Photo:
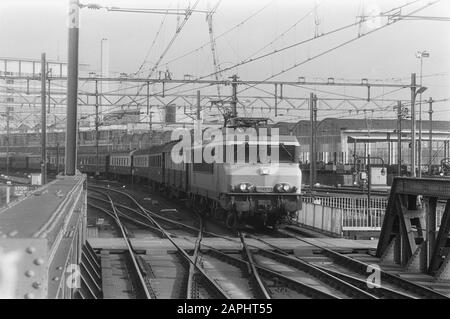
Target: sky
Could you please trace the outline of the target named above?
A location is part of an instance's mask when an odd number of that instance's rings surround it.
[[[296,81],[301,75],[309,80],[325,81],[330,77],[344,81],[359,81],[364,78],[380,82],[408,83],[412,72],[420,73],[420,60],[415,57],[416,51],[428,50],[430,57],[423,60],[423,85],[428,87],[422,98],[445,99],[450,97],[450,22],[422,20],[400,21],[384,28],[378,28],[386,19],[376,19],[363,24],[359,30],[358,25],[340,32],[318,38],[305,44],[248,64],[231,69],[223,74],[224,79],[236,72],[242,80],[264,80],[297,64],[298,66],[273,78],[273,80]],[[342,0],[222,0],[213,18],[214,32],[216,36],[232,29],[216,40],[218,61],[223,69],[252,57],[283,48],[288,45],[313,37],[315,32],[315,15],[320,22],[318,29],[319,35],[355,22],[358,15],[382,12],[413,2],[402,10],[402,15],[427,4],[429,0]],[[80,10],[80,62],[88,64],[91,70],[100,70],[100,44],[102,37],[109,40],[109,67],[112,77],[121,73],[134,74],[143,64],[143,76],[148,75],[148,71],[158,59],[174,34],[177,24],[177,17],[173,15],[138,14],[85,9]],[[67,22],[68,0],[0,0],[0,57],[39,58],[41,52],[46,52],[48,59],[65,61],[67,56]],[[158,70],[169,70],[175,78],[182,78],[186,74],[200,76],[212,73],[214,69],[209,41],[208,27],[204,13],[193,13],[159,66]],[[97,3],[101,5],[132,8],[186,8],[190,3],[191,7],[196,1],[170,0],[88,0],[80,3]],[[421,16],[450,17],[450,1],[443,0],[416,13]],[[325,87],[325,92],[316,91],[319,96],[330,97],[334,94],[365,96],[366,89],[334,88]],[[435,103],[436,118],[450,120],[449,102]],[[375,29],[373,33],[361,37],[337,49],[316,58],[315,56],[335,46],[357,37],[359,31],[364,34]],[[311,90],[300,88],[287,88],[285,95],[308,97]],[[196,9],[205,10],[214,6],[218,0],[199,0]],[[330,113],[323,112],[318,117],[332,115],[345,118],[347,106]],[[410,94],[407,89],[385,96],[391,98],[408,99]],[[370,116],[375,117],[394,117],[396,113],[392,110]],[[388,89],[373,89],[374,96],[386,94]],[[287,120],[297,120],[296,115],[279,118]],[[196,49],[194,53],[181,58],[185,53]],[[319,90],[323,87],[313,87]]]

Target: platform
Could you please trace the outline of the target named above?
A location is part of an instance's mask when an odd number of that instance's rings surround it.
[[[0,211],[0,236],[4,237],[23,238],[37,237],[45,228],[49,228],[51,223],[58,217],[54,214],[63,207],[60,206],[65,205],[68,198],[74,195],[74,190],[82,177],[71,178],[65,177],[54,181],[34,191],[21,200],[14,203],[9,207]]]
[[[84,244],[86,219],[86,198],[85,175],[80,175],[61,177],[34,191],[26,197],[0,212],[0,298],[65,298],[74,296],[79,285],[79,281],[75,280],[73,287],[65,285],[68,276],[80,272],[81,249]]]

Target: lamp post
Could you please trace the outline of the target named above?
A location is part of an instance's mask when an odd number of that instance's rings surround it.
[[[416,84],[416,74],[412,72],[411,77],[411,122],[412,126],[411,133],[411,176],[416,178],[416,122],[415,101],[417,94],[421,94],[428,89],[420,85],[418,90]]]
[[[423,91],[421,94],[420,92],[419,109],[419,134],[418,153],[418,177],[421,178],[422,176],[422,95]],[[423,58],[428,58],[430,54],[426,51],[416,52],[416,58],[420,59],[420,86],[422,86],[422,78],[423,62]]]

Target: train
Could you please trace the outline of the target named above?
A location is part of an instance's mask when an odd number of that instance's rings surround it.
[[[126,151],[108,151],[103,149],[98,152],[98,165],[95,147],[80,149],[77,155],[77,166],[80,171],[87,174],[112,179],[117,179],[131,183],[148,185],[153,191],[158,191],[184,202],[186,206],[201,214],[222,221],[228,228],[236,228],[248,225],[259,227],[269,227],[276,228],[284,222],[295,217],[301,206],[301,171],[298,158],[300,146],[296,136],[280,135],[276,142],[263,140],[256,143],[246,140],[227,141],[214,146],[225,153],[242,147],[245,154],[245,160],[238,160],[235,155],[234,161],[215,161],[208,163],[204,158],[199,162],[194,161],[194,145],[184,151],[193,153],[181,162],[175,162],[173,152],[181,140],[172,141],[161,145],[155,145],[145,149],[137,149]],[[14,164],[14,168],[29,171],[40,169],[40,163],[35,155],[27,154],[11,154],[10,165]],[[63,172],[64,160],[64,148],[48,149],[47,170]],[[262,146],[269,150],[270,161],[263,161],[259,155],[254,158],[250,155],[253,146],[257,152]],[[206,142],[199,146],[202,152],[208,147]],[[5,168],[5,161],[0,161],[0,171]],[[276,151],[278,156],[271,156]]]

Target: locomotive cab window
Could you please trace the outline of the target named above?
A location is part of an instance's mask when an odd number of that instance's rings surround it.
[[[234,163],[261,163],[266,161],[271,162],[277,161],[281,163],[288,163],[297,162],[299,148],[297,145],[291,144],[280,143],[277,145],[268,145],[252,144],[247,143],[239,145],[236,144],[224,146],[224,159],[227,160],[227,150],[232,150],[234,155]],[[267,156],[267,159],[260,158],[260,155]],[[276,156],[272,157],[272,154],[277,154],[274,152],[278,152],[278,157]],[[242,154],[238,153],[242,152]]]

